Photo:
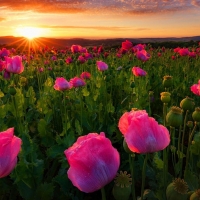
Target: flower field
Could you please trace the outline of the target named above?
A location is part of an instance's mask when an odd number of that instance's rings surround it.
[[[79,45],[58,49],[48,47],[32,48],[27,51],[20,51],[16,49],[0,48],[0,199],[19,200],[17,199],[33,200],[37,199],[46,200],[54,199],[59,200],[90,200],[94,199],[123,200],[145,199],[150,200],[191,200],[200,198],[200,76],[200,43],[190,47],[172,49],[163,47],[155,48],[148,44],[134,44],[127,40],[122,43],[120,47],[107,49],[101,46],[86,48]]]

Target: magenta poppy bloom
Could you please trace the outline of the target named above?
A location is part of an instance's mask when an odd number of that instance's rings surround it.
[[[133,51],[134,52],[140,51],[145,49],[146,45],[144,44],[138,44],[134,46],[133,47],[132,49]]]
[[[132,42],[131,42],[127,40],[124,42],[122,42],[122,48],[128,50],[130,50],[133,46]]]
[[[4,70],[5,68],[5,61],[0,60],[0,72]]]
[[[81,79],[90,79],[91,75],[89,72],[82,72],[80,76]]]
[[[142,51],[137,51],[136,54],[136,56],[139,60],[144,61],[148,61],[150,58],[150,54],[145,51],[147,50],[140,50]]]
[[[86,62],[86,59],[81,55],[78,57],[78,61],[83,64],[84,63]]]
[[[71,180],[72,184],[80,190],[86,193],[90,193],[99,190],[113,180],[115,177],[119,168],[120,162],[120,158],[119,153],[112,145],[110,140],[105,137],[105,133],[101,132],[100,134],[94,133],[90,133],[84,136],[80,136],[74,144],[69,148],[64,151],[64,153],[69,163],[70,167],[68,171],[67,170],[68,178]]]
[[[181,48],[181,50],[180,48],[178,52],[180,56],[185,56],[189,55],[190,51],[189,52],[188,48]]]
[[[100,55],[101,52],[102,54],[104,50],[103,51],[103,46],[100,46],[97,51]]]
[[[196,58],[196,52],[192,51],[193,52],[189,52],[189,57],[194,58]]]
[[[14,128],[10,128],[5,131],[1,132],[0,133],[0,178],[2,178],[10,174],[15,167],[17,163],[17,157],[21,147],[22,142],[21,139],[15,136],[14,135]]]
[[[108,69],[108,65],[104,62],[102,61],[98,61],[96,62],[98,70],[100,71],[104,71]]]
[[[82,48],[82,46],[78,45],[72,45],[71,48],[72,53],[76,53],[81,52]]]
[[[62,91],[67,90],[72,88],[72,84],[62,77],[57,77],[54,85],[54,89],[57,90]]]
[[[73,77],[75,78],[70,79],[70,83],[71,83],[73,87],[81,87],[86,85],[85,81],[82,79],[78,77]]]
[[[190,87],[190,89],[195,95],[200,96],[200,81],[199,79],[198,84],[195,84]]]
[[[24,67],[22,63],[22,57],[20,56],[13,56],[12,58],[10,57],[5,57],[6,71],[11,72],[9,73],[19,74],[23,72],[24,71]]]
[[[182,48],[178,47],[174,49],[174,53],[178,53],[178,51]]]
[[[139,67],[135,66],[132,68],[132,72],[134,75],[139,77],[140,76],[146,76],[147,72]]]
[[[72,58],[70,57],[69,57],[65,60],[67,64],[69,64],[73,62]]]
[[[0,55],[3,59],[5,56],[9,56],[10,55],[10,51],[5,48],[2,48],[2,50],[0,50]]]
[[[121,117],[118,124],[119,129],[124,136],[124,137],[129,149],[133,152],[138,153],[151,153],[159,151],[164,149],[169,145],[170,141],[170,135],[168,129],[162,125],[159,125],[157,121],[153,118],[148,116],[147,112],[145,110],[141,110],[135,111],[132,110],[131,112],[125,112]]]

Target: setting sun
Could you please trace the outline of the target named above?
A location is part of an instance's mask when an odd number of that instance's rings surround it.
[[[27,38],[31,40],[32,39],[39,37],[42,35],[42,30],[41,28],[33,27],[21,27],[17,28],[17,31],[19,35]]]

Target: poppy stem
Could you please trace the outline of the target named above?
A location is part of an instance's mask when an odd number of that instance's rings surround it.
[[[129,154],[129,162],[131,173],[132,183],[131,188],[132,186],[131,194],[132,192],[132,199],[135,200],[136,200],[135,191],[135,186],[134,171],[134,165],[135,155],[133,154]]]
[[[105,188],[103,186],[101,189],[102,200],[106,200]]]
[[[197,126],[197,122],[195,122],[195,126],[194,126],[192,131],[189,137],[187,150],[186,157],[185,174],[186,172],[187,174],[189,161],[190,155],[190,147],[195,131]]]
[[[146,169],[148,157],[149,154],[148,153],[145,155],[144,164],[143,162],[142,176],[142,180],[141,195],[141,200],[143,200],[144,190],[145,183]]]

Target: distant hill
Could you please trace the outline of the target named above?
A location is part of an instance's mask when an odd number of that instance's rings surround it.
[[[65,39],[51,38],[47,38],[41,37],[29,42],[26,38],[20,37],[6,36],[2,36],[4,37],[0,37],[0,45],[1,47],[14,48],[23,47],[25,46],[34,44],[38,46],[46,46],[58,48],[62,48],[69,47],[74,44],[83,46],[84,47],[98,46],[102,45],[106,47],[113,47],[120,46],[123,41],[128,40],[132,42],[133,44],[144,43],[164,43],[169,42],[173,43],[188,42],[195,42],[200,41],[200,36],[189,37],[175,38],[177,37],[159,38],[123,38],[103,39],[87,39],[77,38]]]

